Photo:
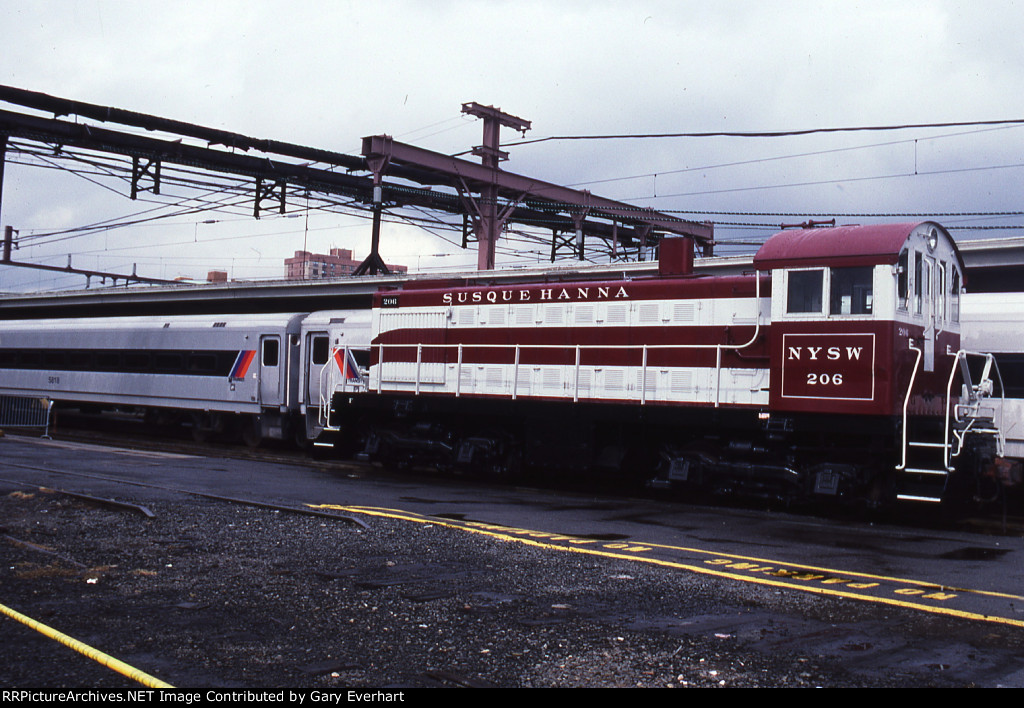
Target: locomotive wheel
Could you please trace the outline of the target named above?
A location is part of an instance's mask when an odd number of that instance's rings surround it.
[[[510,443],[505,446],[503,453],[488,469],[492,477],[503,479],[513,479],[517,477],[521,474],[523,466],[523,456],[521,448],[518,444]]]

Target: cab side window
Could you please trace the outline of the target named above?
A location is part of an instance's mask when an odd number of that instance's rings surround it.
[[[835,268],[831,270],[830,287],[830,315],[863,315],[872,313],[873,295],[873,279],[874,271],[871,266],[863,267]]]
[[[907,310],[909,299],[909,251],[905,248],[899,255],[897,270],[897,302],[899,310]]]
[[[950,279],[950,318],[952,322],[960,322],[960,290],[961,290],[959,270],[954,265]]]
[[[787,305],[787,313],[821,313],[823,302],[823,282],[824,270],[791,271],[788,274]]]
[[[941,261],[936,265],[935,272],[935,312],[937,320],[940,322],[946,321],[947,314],[946,309],[946,263]]]
[[[925,260],[921,253],[914,252],[914,299],[915,303],[914,310],[914,314],[921,315],[924,313],[924,300],[930,296],[930,265]]]

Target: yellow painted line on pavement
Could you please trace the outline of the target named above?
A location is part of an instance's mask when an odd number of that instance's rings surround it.
[[[127,664],[107,654],[4,605],[0,604],[0,612],[21,623],[113,670],[150,688],[174,688],[173,686]]]
[[[608,542],[582,537],[482,523],[447,520],[395,509],[324,504],[306,504],[311,508],[337,510],[348,513],[383,517],[450,528],[549,550],[578,553],[637,562],[773,587],[794,589],[824,596],[861,600],[959,618],[1024,628],[1024,620],[956,609],[951,607],[912,601],[910,597],[931,602],[949,602],[961,594],[1007,599],[1024,600],[1022,596],[987,591],[945,587],[928,582],[779,562],[700,549],[652,544]],[[652,557],[647,553],[656,550],[691,553],[706,557],[693,563]],[[899,597],[880,596],[869,591],[884,592],[894,586],[900,586],[891,592]]]

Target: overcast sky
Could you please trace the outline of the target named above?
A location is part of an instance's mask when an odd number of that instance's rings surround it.
[[[459,113],[464,101],[493,105],[533,122],[527,137],[715,131],[760,131],[1024,118],[1024,13],[1019,2],[890,1],[736,2],[457,1],[309,2],[12,1],[0,4],[0,84],[248,134],[359,155],[362,136],[382,134],[447,154],[459,153],[481,142],[481,123]],[[510,147],[509,171],[590,189],[597,194],[716,223],[720,239],[763,240],[779,222],[804,220],[783,214],[836,214],[841,223],[869,221],[868,214],[937,214],[1023,210],[1018,194],[1024,163],[1024,126],[848,133],[766,139],[733,138],[555,141]],[[368,249],[370,224],[363,219],[320,212],[288,219],[213,212],[63,240],[32,236],[135,215],[157,204],[128,200],[124,183],[89,181],[8,152],[0,220],[20,231],[18,259],[56,264],[115,271],[138,265],[140,275],[202,278],[212,269],[229,270],[234,277],[280,278],[285,257],[300,249],[351,248],[362,258]],[[458,234],[387,223],[382,248],[386,260],[424,269],[475,264],[475,256],[452,245]],[[1010,216],[939,216],[959,239],[1022,235],[1015,229],[966,230],[964,226],[1011,226],[1024,221]],[[0,290],[83,287],[84,279],[2,268]],[[529,263],[543,247],[518,244],[504,248],[504,264]],[[505,130],[502,141],[515,142],[521,136]]]

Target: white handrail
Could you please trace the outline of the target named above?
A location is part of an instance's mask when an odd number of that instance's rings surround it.
[[[516,345],[515,352],[513,376],[511,397],[514,401],[517,397],[518,374],[520,358],[520,345]]]
[[[579,378],[580,372],[581,350],[580,345],[576,345],[575,354],[574,390],[573,401],[578,403],[579,397]]]
[[[993,354],[960,349],[957,353],[947,386],[946,436],[949,440],[951,424],[948,404],[952,402],[952,386],[957,370],[957,365],[961,360],[966,361],[968,356],[976,356],[985,358],[985,366],[979,386],[986,380],[991,380],[990,372],[994,369],[1000,392],[999,408],[1000,416],[1005,408],[1005,389],[997,363]],[[997,454],[1001,456],[1004,450],[1005,442],[1002,427],[996,427],[997,449]],[[961,405],[956,403],[953,407],[953,419],[957,424],[966,423],[966,417],[962,418],[960,413]],[[963,438],[975,421],[971,419],[958,437],[960,444],[956,456],[962,448]],[[977,412],[981,404],[981,399],[985,396],[978,396],[976,403],[963,407]],[[966,382],[974,390],[973,380]],[[949,465],[947,456],[947,468],[953,470]]]
[[[642,354],[641,377],[640,375],[641,383],[641,405],[646,405],[646,381],[648,354],[648,345],[644,344]]]
[[[329,408],[325,398],[325,392],[324,375],[332,361],[333,355],[328,357],[327,362],[321,368],[318,377],[318,394],[319,404],[318,421],[321,426],[329,425]],[[325,416],[325,409],[328,413]]]
[[[458,362],[456,374],[456,391],[455,393],[456,397],[460,397],[461,379],[463,356],[463,344],[458,344]],[[383,377],[380,375],[379,379]]]
[[[514,347],[516,352],[515,377],[518,371],[519,353],[521,349],[542,350],[550,349],[565,350],[567,346],[556,344],[501,344],[495,343],[473,344],[460,344],[386,343],[377,341],[374,345],[378,348],[377,364],[378,368],[377,393],[382,393],[384,353],[385,347],[398,348],[417,346],[416,373],[414,385],[416,395],[420,395],[420,369],[423,346],[438,349],[456,348],[458,352],[458,365],[455,392],[457,398],[460,394],[461,373],[464,348],[474,349],[494,349],[504,347]],[[720,381],[722,352],[725,350],[738,352],[753,345],[758,339],[762,322],[761,309],[761,277],[755,277],[755,299],[757,309],[754,330],[749,340],[741,344],[731,345],[717,344],[669,344],[657,345],[647,344],[639,345],[642,351],[640,404],[646,404],[646,372],[648,351],[652,349],[663,350],[716,349],[716,378],[714,407],[720,407]],[[574,401],[578,401],[578,378],[581,352],[593,350],[635,350],[639,346],[634,344],[616,345],[597,344],[591,345],[576,344],[576,375]],[[511,397],[516,398],[515,386]]]
[[[909,349],[917,353],[914,366],[903,405],[902,416],[903,423],[902,428],[902,457],[901,462],[895,469],[899,471],[906,469],[907,460],[908,442],[907,438],[908,432],[908,415],[909,403],[912,393],[913,388],[920,365],[923,353],[922,349],[915,346],[913,339],[909,339]]]

